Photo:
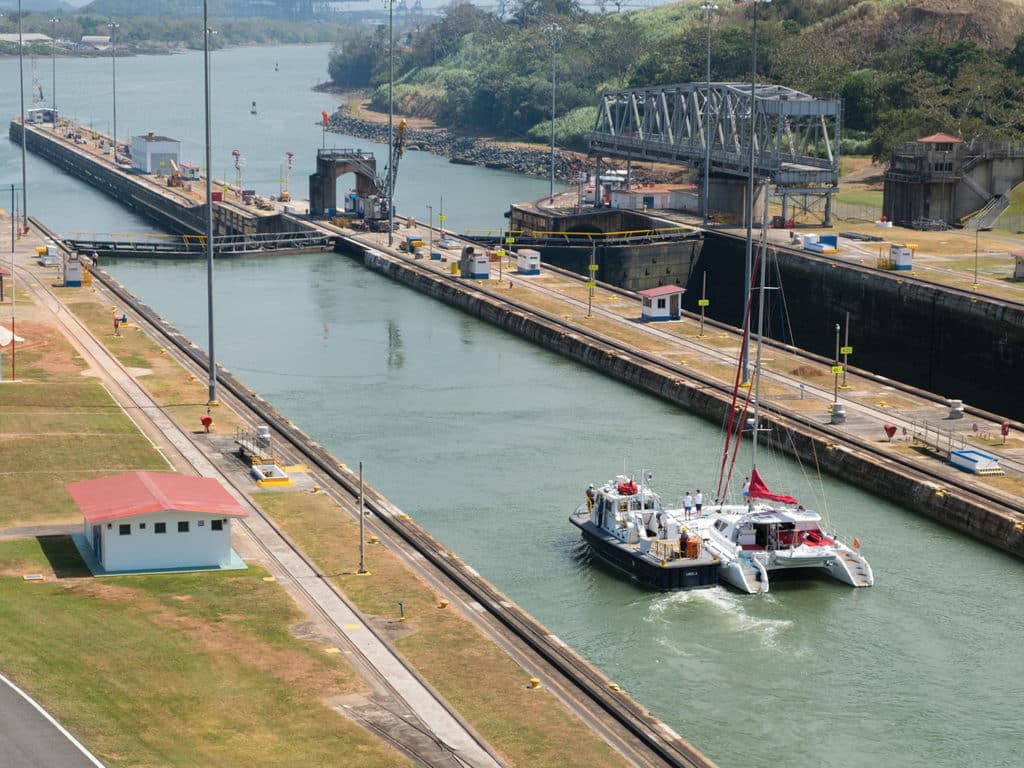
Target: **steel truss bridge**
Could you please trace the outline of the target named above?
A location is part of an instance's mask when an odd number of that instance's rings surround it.
[[[731,82],[702,82],[605,92],[601,97],[596,123],[590,138],[590,155],[703,167],[710,143],[710,176],[749,179],[751,139],[751,85]],[[779,85],[757,85],[753,100],[754,125],[753,138],[755,180],[770,179],[776,194],[782,194],[784,210],[787,198],[799,196],[825,197],[826,217],[830,219],[831,197],[838,185],[841,106],[839,99],[822,99]]]

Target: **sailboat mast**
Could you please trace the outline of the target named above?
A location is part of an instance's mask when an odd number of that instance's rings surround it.
[[[766,278],[767,227],[768,219],[769,179],[764,179],[762,192],[763,202],[762,231],[759,245],[760,251],[759,257],[760,269],[759,273],[758,316],[756,338],[756,356],[754,370],[754,419],[752,441],[752,452],[751,465],[752,471],[756,469],[757,448],[760,430],[759,409],[760,400],[759,395],[761,372],[763,331],[765,304],[764,297]]]

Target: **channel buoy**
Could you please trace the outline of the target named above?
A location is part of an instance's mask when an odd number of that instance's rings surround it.
[[[255,100],[253,100],[251,104],[250,114],[254,115],[257,114],[257,109]]]

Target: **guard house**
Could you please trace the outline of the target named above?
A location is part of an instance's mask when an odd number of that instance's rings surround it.
[[[459,271],[462,278],[485,280],[489,279],[490,273],[490,260],[486,253],[479,252],[472,246],[464,246],[462,252],[459,263]]]
[[[997,145],[980,142],[966,143],[957,137],[942,133],[936,133],[898,147],[891,152],[889,167],[884,176],[883,214],[898,225],[924,229],[941,228],[959,221],[972,214],[981,213],[991,216],[986,226],[991,226],[1009,203],[1007,193],[1024,179],[1024,146]]]
[[[83,533],[74,535],[73,539],[81,555],[95,575],[150,571],[210,570],[244,568],[244,564],[231,547],[230,537],[231,519],[248,517],[248,513],[217,480],[166,473],[141,471],[70,483],[65,486],[84,516]]]
[[[26,120],[28,124],[56,123],[58,117],[57,112],[52,108],[41,107],[30,109],[26,111]]]
[[[643,322],[674,320],[681,320],[681,300],[686,288],[676,285],[665,285],[638,291],[642,301],[641,318]]]
[[[1014,281],[1024,281],[1024,250],[1016,250],[1018,251],[1013,251],[1009,254],[1015,259],[1015,270],[1011,279]]]
[[[541,255],[537,250],[526,248],[521,248],[516,252],[517,266],[517,273],[525,275],[539,275],[541,270]]]
[[[614,209],[637,210],[667,209],[671,206],[672,190],[665,187],[645,186],[628,188],[609,191],[609,206]]]
[[[131,150],[132,168],[145,173],[153,173],[161,171],[169,173],[171,169],[171,160],[180,167],[181,163],[181,156],[180,141],[171,138],[157,135],[152,131],[147,134],[132,137],[131,144]]]

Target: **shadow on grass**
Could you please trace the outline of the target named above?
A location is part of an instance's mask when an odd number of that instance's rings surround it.
[[[76,578],[91,577],[92,574],[82,559],[70,536],[66,535],[53,535],[51,536],[38,536],[37,540],[42,551],[57,578]]]

